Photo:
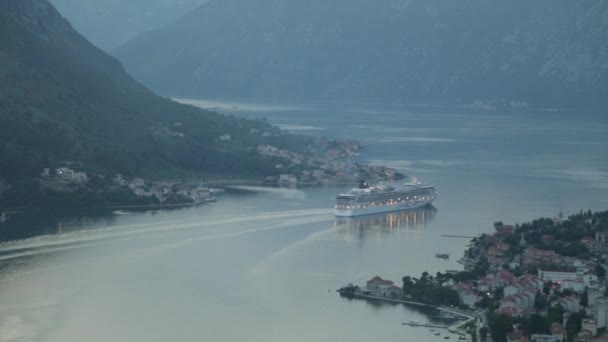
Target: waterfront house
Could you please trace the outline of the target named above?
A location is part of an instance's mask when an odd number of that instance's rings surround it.
[[[378,276],[374,276],[371,280],[368,280],[366,286],[365,291],[372,295],[379,296],[389,296],[393,293],[398,289],[399,293],[402,291],[399,287],[395,286],[393,282],[389,280],[385,280]]]
[[[386,297],[393,298],[397,298],[401,296],[402,292],[403,292],[401,287],[394,285],[393,285],[382,294]]]
[[[290,174],[281,174],[279,177],[279,184],[282,185],[297,185],[298,181],[297,176]]]

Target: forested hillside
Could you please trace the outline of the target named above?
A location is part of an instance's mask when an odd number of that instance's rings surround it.
[[[266,176],[277,172],[271,158],[261,156],[255,148],[261,143],[293,148],[306,146],[307,138],[285,135],[279,130],[263,122],[240,119],[179,104],[154,94],[128,76],[118,61],[107,55],[80,36],[47,0],[2,0],[0,4],[0,200],[10,201],[10,191],[21,189],[34,192],[38,190],[36,180],[44,169],[72,165],[91,173],[110,176],[119,173],[128,177],[165,178],[208,175],[237,176]]]

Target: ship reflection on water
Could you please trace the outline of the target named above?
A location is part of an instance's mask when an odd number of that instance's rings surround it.
[[[419,238],[425,226],[433,222],[437,212],[437,210],[433,205],[401,211],[362,216],[352,217],[336,217],[335,222],[336,227],[341,228],[347,237],[363,239],[369,234],[373,234],[382,237],[385,235],[395,236],[393,235],[404,235],[409,238]]]

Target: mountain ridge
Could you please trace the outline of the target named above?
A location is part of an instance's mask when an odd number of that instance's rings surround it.
[[[103,1],[91,0],[51,0],[52,4],[57,7],[60,13],[71,22],[75,29],[96,45],[106,51],[112,50],[138,34],[161,27],[180,17],[206,0],[132,0],[128,1],[118,0],[107,0]]]
[[[451,2],[414,0],[350,1],[313,1],[302,4],[296,1],[254,0],[211,0],[165,28],[140,35],[113,52],[135,78],[162,94],[181,97],[272,99],[291,101],[314,101],[319,100],[445,104],[494,103],[500,105],[526,105],[542,107],[600,107],[606,104],[608,88],[608,45],[602,37],[608,35],[608,4],[601,1],[578,3],[544,0],[532,4],[522,1],[499,3],[483,0]]]

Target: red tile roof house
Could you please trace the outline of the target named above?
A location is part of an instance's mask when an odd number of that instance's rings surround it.
[[[369,291],[378,291],[380,290],[389,288],[389,287],[394,285],[394,283],[393,282],[389,280],[385,280],[378,276],[376,276],[369,280],[368,279],[366,289]]]
[[[550,264],[560,264],[562,260],[561,256],[552,250],[542,250],[531,247],[529,247],[524,250],[522,263],[525,265]]]
[[[498,272],[496,276],[498,280],[502,286],[508,285],[516,279],[514,275],[510,271],[506,270],[502,270]]]
[[[511,283],[516,277],[510,272],[506,270],[501,270],[494,274],[489,274],[478,282],[478,290],[482,292],[486,292],[495,289],[499,287],[503,287]]]
[[[389,280],[385,280],[378,276],[376,276],[367,282],[366,291],[373,295],[380,296],[391,297],[395,295],[400,295],[402,291],[400,287],[396,286],[393,282]]]
[[[521,313],[520,312],[516,307],[512,306],[504,306],[506,307],[502,307],[494,311],[498,314],[504,314],[508,316],[515,317],[520,316]]]
[[[496,232],[503,238],[513,233],[513,226],[511,225],[503,225],[496,228]]]
[[[526,275],[521,277],[516,281],[504,287],[504,296],[506,297],[520,295],[525,296],[528,304],[524,307],[532,307],[536,297],[537,292],[542,291],[543,286],[543,282],[535,276],[530,275]]]

